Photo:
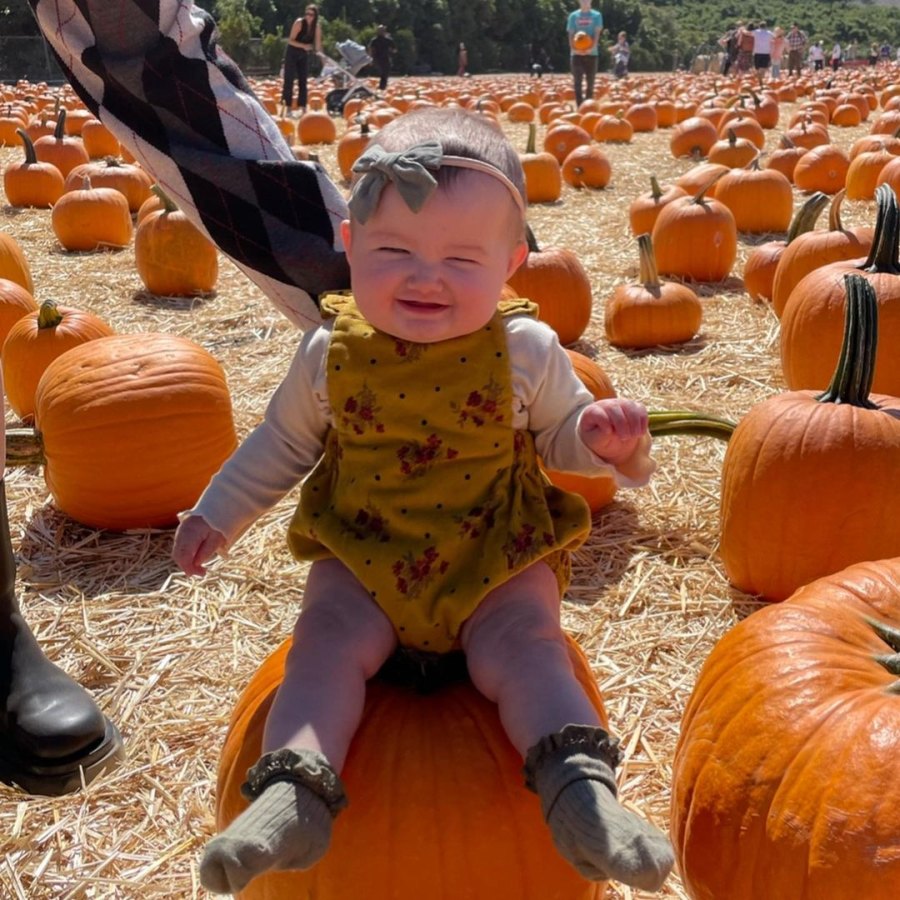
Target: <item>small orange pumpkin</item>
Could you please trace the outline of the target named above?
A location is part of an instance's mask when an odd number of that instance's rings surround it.
[[[592,289],[587,273],[575,253],[567,249],[559,248],[540,249],[532,230],[528,228],[529,253],[522,265],[508,280],[509,285],[515,290],[518,296],[532,300],[539,308],[539,319],[552,327],[563,345],[574,343],[584,332],[590,320],[592,309]]]
[[[49,364],[60,355],[84,342],[111,335],[115,332],[104,320],[88,311],[57,305],[54,301],[48,300],[42,303],[39,309],[22,317],[11,327],[2,347],[2,362],[3,382],[10,407],[20,419],[30,419],[34,411],[34,398],[38,382]]]

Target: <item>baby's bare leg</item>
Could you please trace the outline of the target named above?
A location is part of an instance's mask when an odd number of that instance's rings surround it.
[[[463,628],[461,638],[473,684],[498,705],[499,714],[510,740],[526,760],[527,785],[539,794],[545,818],[559,852],[584,876],[593,880],[613,879],[648,890],[658,890],[674,863],[672,850],[664,834],[617,804],[614,768],[617,752],[574,674],[559,621],[559,599],[556,578],[545,564],[537,563],[488,595]]]
[[[329,848],[332,819],[346,802],[337,772],[342,768],[350,742],[362,716],[366,680],[374,675],[396,646],[396,636],[388,619],[346,567],[334,559],[314,563],[308,576],[303,607],[294,630],[294,641],[286,663],[285,676],[268,715],[263,741],[264,756],[248,778],[255,797],[249,808],[207,846],[200,866],[201,882],[213,892],[235,893],[257,874],[273,869],[304,869],[314,865]]]

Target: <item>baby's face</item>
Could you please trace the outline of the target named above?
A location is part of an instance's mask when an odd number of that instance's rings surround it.
[[[357,305],[368,321],[381,331],[411,342],[432,343],[471,333],[484,326],[495,313],[503,285],[525,257],[528,250],[515,225],[518,212],[506,186],[488,174],[466,171],[447,188],[436,189],[418,213],[412,212],[393,186],[384,187],[377,209],[365,224],[344,222],[342,233],[351,270],[351,284]]]

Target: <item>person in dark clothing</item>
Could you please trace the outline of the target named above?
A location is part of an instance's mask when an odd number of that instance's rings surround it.
[[[318,7],[314,4],[310,4],[306,7],[304,16],[295,20],[290,31],[284,59],[284,78],[282,92],[282,99],[286,115],[290,115],[293,104],[294,81],[298,82],[298,96],[297,103],[300,113],[306,112],[307,103],[307,84],[310,67],[310,59],[322,50],[321,24],[319,18]]]
[[[368,51],[373,60],[373,64],[379,76],[379,89],[383,90],[387,87],[390,70],[391,57],[395,50],[393,39],[389,35],[384,24],[378,26],[375,37],[369,43]]]

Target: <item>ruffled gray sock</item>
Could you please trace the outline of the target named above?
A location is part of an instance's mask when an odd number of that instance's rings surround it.
[[[596,881],[612,879],[644,890],[655,891],[661,887],[674,863],[673,851],[666,836],[649,824],[617,803],[614,767],[619,759],[617,745],[602,728],[569,724],[558,733],[544,737],[528,751],[525,767],[526,785],[540,796],[543,812],[558,851],[586,878]]]
[[[201,884],[213,893],[237,893],[254,877],[268,870],[303,869],[311,867],[325,854],[330,843],[333,818],[347,803],[339,778],[322,754],[312,751],[279,750],[264,756],[248,773],[248,781],[241,790],[253,799],[251,805],[206,846],[200,866]]]

